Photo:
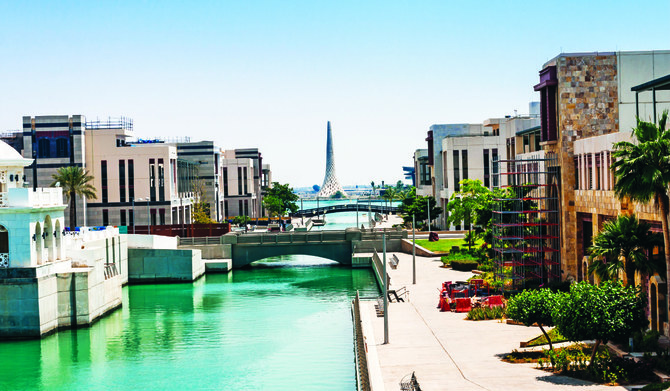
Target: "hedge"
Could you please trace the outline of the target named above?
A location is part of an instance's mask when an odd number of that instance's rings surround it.
[[[451,266],[453,270],[464,271],[472,271],[472,270],[477,268],[478,264],[478,262],[477,261],[465,260],[452,260],[451,262]]]

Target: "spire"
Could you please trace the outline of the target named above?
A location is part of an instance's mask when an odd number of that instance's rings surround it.
[[[336,177],[332,137],[332,132],[330,122],[329,120],[327,123],[327,134],[326,157],[326,171],[323,184],[318,194],[319,197],[329,197],[335,194],[339,191],[345,194]]]

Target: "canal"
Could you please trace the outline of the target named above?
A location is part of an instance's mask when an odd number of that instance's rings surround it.
[[[370,269],[350,269],[324,259],[305,256],[267,258],[248,269],[236,270],[226,275],[207,275],[193,283],[128,286],[124,288],[123,307],[88,328],[60,331],[41,340],[0,342],[0,390],[83,390],[116,389],[181,390],[192,389],[231,390],[356,390],[350,303],[357,289],[365,296],[378,295]]]

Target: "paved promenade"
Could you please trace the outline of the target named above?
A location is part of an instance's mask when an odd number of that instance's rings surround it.
[[[389,344],[383,345],[383,318],[376,316],[373,303],[363,302],[361,308],[364,335],[368,346],[370,373],[373,390],[399,390],[399,381],[406,375],[414,371],[423,391],[439,390],[539,390],[623,390],[627,388],[597,385],[535,369],[535,364],[511,364],[500,361],[501,356],[519,347],[519,342],[531,339],[541,333],[537,327],[512,326],[495,321],[466,321],[463,314],[441,312],[436,308],[438,300],[438,289],[444,281],[464,281],[472,274],[440,268],[441,262],[436,258],[417,257],[417,284],[412,286],[412,256],[407,254],[396,253],[401,262],[396,270],[389,269],[392,288],[406,286],[410,291],[410,303],[390,303],[389,308]]]

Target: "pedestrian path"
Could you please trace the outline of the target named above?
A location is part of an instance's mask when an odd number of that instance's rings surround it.
[[[624,387],[602,386],[568,377],[555,375],[536,369],[534,364],[510,364],[499,360],[503,355],[519,348],[519,342],[529,340],[541,333],[538,328],[508,325],[497,321],[466,321],[463,313],[440,312],[437,308],[439,288],[444,281],[463,281],[470,277],[470,273],[441,268],[439,258],[416,257],[417,284],[412,286],[412,255],[396,253],[400,261],[397,270],[388,269],[393,290],[406,285],[410,292],[410,301],[405,303],[389,303],[389,344],[383,344],[384,331],[382,318],[376,316],[372,302],[363,302],[361,307],[364,335],[371,355],[369,361],[371,380],[374,391],[384,390],[398,390],[400,379],[414,371],[423,391],[438,390],[489,390],[493,391],[516,390],[607,390],[611,391],[628,389]]]

